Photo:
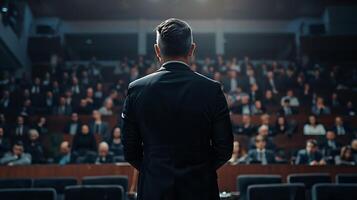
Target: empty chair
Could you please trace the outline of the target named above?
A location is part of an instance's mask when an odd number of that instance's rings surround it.
[[[237,189],[240,193],[240,200],[245,200],[247,195],[247,190],[250,185],[263,184],[274,184],[281,183],[282,181],[282,179],[280,175],[241,175],[237,177]]]
[[[0,189],[0,196],[1,200],[56,200],[56,192],[54,189],[50,188],[15,188],[11,189]]]
[[[32,179],[28,178],[15,178],[7,179],[3,178],[5,179],[0,179],[0,189],[13,188],[28,188],[32,187]]]
[[[52,188],[56,190],[57,195],[57,199],[63,199],[64,191],[66,186],[78,185],[77,184],[77,180],[73,177],[63,177],[55,178],[57,177],[53,177],[49,178],[44,178],[34,179],[33,182],[33,187],[36,188]]]
[[[357,198],[357,184],[339,184],[327,183],[323,183],[321,184],[317,184],[313,186],[312,191],[312,200],[356,200]]]
[[[337,174],[335,179],[336,181],[336,183],[353,183],[357,184],[357,174]]]
[[[259,200],[270,199],[281,200],[285,199],[289,200],[305,200],[305,188],[304,184],[298,183],[294,183],[296,184],[266,184],[252,185],[248,187],[247,194],[247,200]]]
[[[80,185],[76,186],[70,186],[66,187],[65,192],[65,200],[77,200],[81,199],[90,200],[124,200],[124,191],[122,187],[117,185]]]
[[[126,176],[86,176],[88,177],[83,177],[82,181],[82,185],[119,185],[123,187],[125,194],[128,190],[128,177]]]
[[[308,190],[311,190],[312,186],[317,183],[331,183],[331,176],[327,173],[301,173],[299,174],[292,174],[288,175],[287,180],[288,183],[301,183],[305,184],[305,188]]]

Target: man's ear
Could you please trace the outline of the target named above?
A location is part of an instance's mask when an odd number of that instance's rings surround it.
[[[188,56],[191,57],[194,55],[196,48],[196,44],[194,43],[192,43],[190,49],[188,53]]]
[[[158,45],[159,44],[154,44],[154,48],[156,56],[159,62],[161,62],[162,61],[160,49]]]

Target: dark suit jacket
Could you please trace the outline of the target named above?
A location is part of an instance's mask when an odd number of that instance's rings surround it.
[[[299,165],[300,164],[308,165],[311,163],[309,162],[315,161],[319,162],[322,158],[323,157],[321,153],[319,152],[317,152],[313,154],[309,155],[305,149],[303,149],[298,152],[297,157],[295,161],[295,164]]]
[[[122,115],[123,121],[122,127],[123,133],[124,156],[127,161],[139,170],[138,200],[157,199],[163,199],[190,200],[196,199],[215,200],[219,199],[216,170],[230,159],[233,145],[233,136],[227,103],[219,83],[192,71],[188,66],[177,62],[173,62],[164,65],[156,72],[133,82],[129,85],[127,97],[125,101]]]
[[[253,149],[248,152],[248,162],[254,163],[252,162],[258,162],[258,153],[257,149]],[[266,149],[265,151],[265,155],[267,163],[267,164],[271,164],[275,163],[275,155],[273,151]]]

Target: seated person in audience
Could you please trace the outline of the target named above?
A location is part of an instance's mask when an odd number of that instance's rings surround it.
[[[261,125],[264,125],[268,127],[268,136],[274,136],[276,133],[273,126],[270,125],[270,115],[268,114],[263,114],[263,116],[262,114],[260,118],[261,122]]]
[[[74,112],[74,113],[71,114],[71,118],[67,123],[65,126],[64,131],[65,134],[74,135],[76,135],[80,130],[81,126],[81,122],[80,122],[78,114]]]
[[[271,107],[278,106],[278,102],[276,98],[271,90],[266,90],[264,99],[263,100],[263,105],[265,105],[265,107],[269,109]]]
[[[228,164],[233,165],[244,163],[248,162],[247,161],[247,155],[245,151],[240,146],[240,145],[239,141],[234,141],[233,146],[233,151],[232,156],[230,160],[228,160]]]
[[[68,164],[73,163],[75,158],[74,157],[71,153],[71,149],[70,145],[68,141],[63,141],[60,145],[59,155],[55,158],[55,163],[62,165],[64,165]]]
[[[0,160],[0,165],[6,165],[10,166],[17,165],[27,165],[31,164],[32,159],[30,154],[26,153],[24,153],[24,146],[22,142],[20,141],[18,141],[14,143],[14,144],[11,152],[7,152]]]
[[[331,114],[330,108],[329,107],[325,105],[324,100],[322,97],[317,97],[316,103],[312,108],[312,113],[316,115],[324,115]]]
[[[102,117],[101,113],[97,110],[94,110],[92,113],[92,118],[93,118],[91,123],[90,124],[90,130],[92,130],[93,134],[98,135],[99,135],[103,138],[102,139],[107,141],[110,138],[108,125],[106,122],[102,121]]]
[[[121,131],[120,127],[115,127],[112,132],[110,140],[108,142],[110,151],[113,152],[115,157],[113,158],[117,161],[124,161],[124,157],[123,146],[121,138]]]
[[[21,115],[17,117],[17,121],[15,126],[13,128],[13,132],[11,134],[11,140],[13,143],[20,140],[20,141],[25,142],[27,141],[28,137],[28,131],[29,129],[27,125],[25,125],[25,118]]]
[[[282,97],[281,101],[281,105],[284,106],[284,102],[287,100],[289,101],[289,105],[292,107],[298,107],[300,104],[298,98],[294,96],[294,94],[293,89],[288,89],[286,96]]]
[[[283,116],[278,116],[276,120],[276,124],[274,130],[275,130],[277,134],[285,134],[289,136],[291,136],[293,134],[295,127],[292,125],[288,123],[287,119]]]
[[[282,103],[282,106],[279,112],[280,115],[288,116],[297,114],[298,113],[297,110],[290,105],[290,101],[289,99],[285,99]]]
[[[351,146],[344,146],[341,148],[340,155],[335,156],[335,164],[338,165],[348,165],[346,166],[356,165],[356,161],[354,159],[352,154],[352,150]]]
[[[93,162],[93,157],[95,154],[97,148],[95,135],[91,133],[88,125],[87,124],[83,124],[81,128],[81,132],[75,135],[74,134],[72,145],[72,153],[76,158],[76,163],[89,163]]]
[[[267,149],[274,151],[276,147],[275,146],[271,137],[269,137],[268,132],[269,130],[267,126],[265,125],[263,125],[258,128],[258,132],[257,136],[250,139],[249,149],[253,149],[256,148],[256,138],[258,136],[263,136],[265,137],[265,141],[266,145],[265,145]]]
[[[7,152],[10,150],[10,142],[5,136],[5,130],[4,128],[0,126],[0,157],[1,157]]]
[[[308,119],[308,123],[304,125],[304,135],[325,135],[326,132],[324,126],[316,121],[318,120],[317,119],[315,115],[310,115]]]
[[[350,133],[350,129],[349,128],[344,122],[342,117],[341,116],[337,116],[335,119],[335,123],[332,129],[337,135],[346,135]]]
[[[105,116],[109,116],[113,115],[113,100],[111,98],[107,98],[104,102],[104,105],[97,111],[99,111],[101,115]]]
[[[263,165],[275,163],[275,157],[274,152],[266,148],[267,141],[266,143],[266,137],[261,135],[259,135],[255,137],[255,142],[256,148],[254,149],[249,150],[248,155],[248,163],[260,163]]]
[[[335,156],[340,152],[341,145],[336,141],[336,135],[334,131],[330,130],[329,129],[326,133],[326,136],[321,143],[321,149],[325,157],[325,160],[328,161],[333,161]]]
[[[95,164],[114,163],[113,162],[113,156],[111,152],[109,151],[109,147],[108,143],[104,142],[101,142],[98,147],[98,155],[96,159]]]
[[[45,161],[43,149],[42,145],[39,140],[39,134],[37,130],[35,129],[30,129],[29,132],[29,139],[27,144],[25,147],[25,151],[29,153],[31,155],[32,159],[32,164],[37,164],[44,163]]]
[[[48,134],[47,119],[44,117],[40,117],[38,121],[35,126],[35,128],[38,132],[40,135],[41,136]]]
[[[247,95],[245,95],[241,97],[241,103],[238,105],[233,105],[233,107],[231,109],[232,113],[236,114],[247,115],[252,115],[252,113],[251,106],[249,102],[250,100],[249,101],[249,96]]]
[[[346,105],[346,107],[344,111],[344,115],[351,116],[355,116],[357,115],[357,111],[352,102],[353,101],[348,101]]]
[[[317,141],[313,139],[309,139],[306,143],[306,148],[299,151],[296,158],[295,163],[297,165],[310,165],[314,166],[319,165],[325,165],[326,163],[323,157],[322,153],[319,152],[318,148]]]
[[[251,122],[251,118],[250,115],[243,115],[242,118],[242,124],[234,128],[234,133],[242,135],[251,136],[256,133],[257,129]]]
[[[258,100],[253,103],[255,104],[251,106],[251,110],[253,115],[260,115],[265,113],[265,109],[262,104],[260,100]]]
[[[72,112],[72,108],[71,103],[67,103],[66,100],[66,98],[62,96],[62,97],[59,98],[59,102],[57,106],[55,108],[54,106],[53,113],[55,115],[70,115]]]
[[[93,109],[92,108],[85,99],[81,99],[78,107],[77,108],[76,112],[81,115],[89,115],[91,114]]]

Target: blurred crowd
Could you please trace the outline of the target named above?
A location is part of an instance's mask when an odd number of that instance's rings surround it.
[[[221,83],[232,115],[241,115],[241,121],[233,124],[233,131],[236,137],[233,155],[228,164],[243,164],[258,163],[262,164],[281,163],[316,165],[334,164],[339,165],[356,165],[357,155],[356,124],[356,106],[357,72],[355,68],[347,68],[337,65],[318,65],[305,62],[298,63],[285,61],[252,61],[247,57],[241,60],[234,58],[224,59],[221,55],[214,58],[209,57],[192,61],[192,69]],[[139,56],[137,59],[124,58],[115,66],[104,66],[94,58],[87,64],[67,64],[49,65],[43,70],[32,69],[32,73],[20,75],[12,71],[1,71],[0,84],[1,93],[0,102],[0,164],[7,165],[58,163],[58,164],[81,163],[103,163],[124,162],[120,125],[120,113],[127,87],[130,82],[153,72],[159,68],[158,62]],[[55,152],[46,152],[45,137],[59,131],[53,130],[47,125],[49,116],[66,116],[66,125],[58,132],[71,137],[60,142]],[[274,138],[281,134],[291,138],[296,134],[314,137],[306,140],[306,146],[289,156],[274,144]],[[325,116],[333,117],[334,124],[322,124],[318,119]],[[298,127],[298,123],[294,116],[304,116],[305,122],[302,131]],[[119,120],[112,126],[104,117],[115,117]],[[87,124],[81,121],[81,116],[90,116],[90,120]],[[249,137],[248,144],[243,145],[240,136]],[[346,136],[349,140],[341,144],[337,138]],[[252,123],[253,116],[259,116],[259,123]],[[272,117],[276,118],[276,122],[271,122]]]

